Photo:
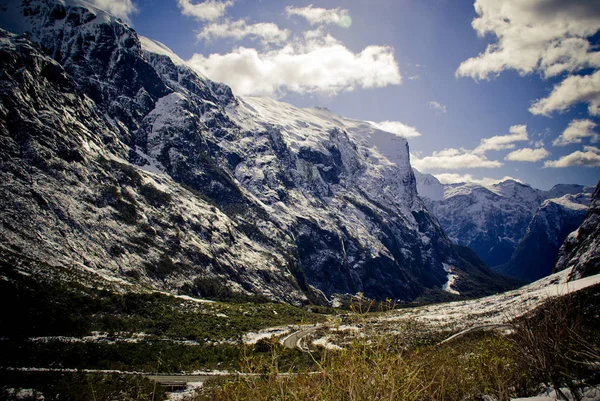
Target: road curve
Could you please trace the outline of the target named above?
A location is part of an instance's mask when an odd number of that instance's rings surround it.
[[[287,348],[292,349],[297,347],[303,349],[299,345],[299,343],[302,338],[315,331],[321,326],[316,324],[315,326],[311,326],[300,330],[293,333],[284,338],[281,343]]]

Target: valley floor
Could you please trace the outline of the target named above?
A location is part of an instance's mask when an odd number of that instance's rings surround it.
[[[512,291],[477,299],[402,308],[388,306],[388,310],[371,310],[367,313],[358,316],[350,314],[331,316],[325,324],[301,328],[293,333],[305,334],[298,338],[293,339],[307,341],[308,336],[313,344],[328,345],[334,349],[342,344],[336,345],[334,339],[342,340],[348,337],[364,336],[373,333],[397,335],[406,330],[413,336],[416,327],[424,333],[435,333],[445,341],[462,333],[492,330],[506,330],[511,321],[532,311],[550,299],[565,296],[600,283],[600,274],[569,282],[567,281],[571,270],[565,270]],[[255,343],[256,339],[279,338],[282,344],[292,345],[288,340],[294,336],[290,335],[291,327],[277,327],[246,334],[246,338],[255,340],[248,343]],[[411,330],[407,330],[407,326],[416,326]]]
[[[357,299],[348,310],[311,306],[299,308],[281,304],[216,302],[128,287],[104,281],[93,275],[73,276],[73,271],[56,271],[56,267],[30,261],[6,259],[1,270],[0,291],[5,305],[12,305],[0,319],[0,399],[49,399],[58,394],[66,395],[66,399],[89,399],[91,390],[97,400],[120,394],[121,399],[159,399],[222,400],[243,399],[254,400],[319,399],[319,393],[329,399],[475,400],[486,394],[500,400],[542,393],[541,383],[552,384],[537,367],[528,365],[528,359],[518,357],[523,351],[515,339],[528,329],[526,321],[539,326],[539,338],[546,336],[562,350],[570,334],[559,330],[564,324],[586,338],[584,355],[567,347],[562,356],[585,362],[585,370],[575,369],[584,384],[599,385],[600,378],[595,368],[600,361],[600,320],[597,312],[600,299],[600,274],[568,283],[569,271],[564,271],[513,291],[478,299],[410,307],[388,303],[377,304]],[[391,393],[364,392],[370,382]],[[166,384],[165,389],[187,389],[167,395],[156,382]],[[563,322],[555,316],[559,312],[570,317]],[[70,397],[77,388],[84,398]],[[557,322],[544,320],[547,311]],[[551,308],[553,298],[562,300]],[[398,385],[410,392],[398,392]],[[468,372],[458,378],[455,372]],[[553,339],[554,332],[564,337]]]

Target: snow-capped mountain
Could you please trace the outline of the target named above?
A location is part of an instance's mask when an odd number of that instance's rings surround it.
[[[507,264],[527,232],[533,217],[538,214],[544,217],[556,205],[563,204],[557,199],[567,195],[574,195],[591,192],[591,188],[586,188],[579,185],[557,185],[548,191],[539,190],[525,184],[512,180],[508,180],[492,185],[482,185],[474,183],[442,184],[432,175],[415,172],[417,187],[427,206],[438,219],[449,238],[456,243],[469,246],[490,266],[494,267]],[[551,238],[557,235],[555,229],[543,235]],[[572,223],[565,217],[554,222],[565,222],[571,227]],[[583,195],[578,199],[584,204],[589,197]],[[544,200],[555,199],[552,205],[545,205]],[[564,208],[567,214],[572,209]],[[561,210],[560,206],[555,207]],[[563,231],[568,230],[567,226]]]
[[[570,281],[600,273],[600,182],[599,182],[592,196],[591,204],[583,222],[576,230],[569,234],[567,238],[562,245],[559,251],[554,271],[556,272],[571,268]]]
[[[524,236],[519,243],[509,262],[498,269],[502,273],[528,282],[532,282],[552,273],[556,260],[556,256],[562,244],[569,234],[580,226],[587,213],[591,198],[590,193],[583,193],[576,195],[565,195],[561,197],[545,200],[536,212],[531,221]]]
[[[2,106],[0,110],[2,203],[1,251],[101,275],[111,280],[126,280],[160,288],[205,296],[216,288],[291,302],[323,302],[334,293],[361,293],[378,298],[413,299],[431,287],[470,295],[501,290],[505,284],[469,254],[455,248],[418,197],[406,140],[364,122],[347,119],[320,108],[302,109],[268,99],[235,97],[227,86],[209,80],[192,70],[167,47],[151,39],[141,38],[127,24],[82,1],[22,0],[0,10],[0,23],[21,36],[3,30],[0,37]]]

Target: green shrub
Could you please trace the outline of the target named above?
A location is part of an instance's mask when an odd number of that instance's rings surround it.
[[[146,372],[155,372],[157,368],[157,361],[160,360],[160,373],[179,373],[183,371],[189,372],[206,368],[239,369],[240,351],[240,346],[231,344],[215,345],[204,343],[200,340],[200,344],[194,345],[182,344],[165,341],[143,341],[138,343],[120,342],[111,343],[105,342],[65,342],[53,340],[45,342],[27,342],[3,341],[0,345],[3,357],[2,366],[50,368],[114,370]]]
[[[122,188],[113,185],[103,189],[96,204],[100,207],[111,206],[117,211],[116,217],[121,221],[127,224],[132,225],[136,224],[139,217],[137,210],[137,203],[133,197],[129,192],[122,190]]]
[[[121,163],[111,159],[107,159],[101,156],[98,160],[101,165],[108,170],[114,174],[118,181],[120,185],[127,185],[135,187],[142,185],[142,178],[136,168],[129,164]]]
[[[117,218],[124,223],[130,225],[135,225],[139,218],[139,214],[138,214],[136,205],[133,203],[121,200],[118,200],[114,206],[118,213]]]
[[[0,371],[0,400],[37,400],[42,399],[51,400],[56,399],[74,401],[107,401],[118,400],[123,401],[146,400],[163,400],[167,398],[163,389],[144,377],[140,376],[110,374],[110,375],[75,373],[41,372],[26,372]],[[19,389],[29,389],[32,397],[23,397],[24,393],[19,394]]]
[[[164,280],[171,275],[183,270],[183,267],[173,262],[169,256],[163,256],[157,261],[153,263],[145,263],[144,266],[145,270],[149,277],[159,280]]]
[[[249,295],[231,290],[222,279],[214,277],[198,277],[193,282],[193,284],[187,284],[182,287],[181,293],[212,300],[227,302],[244,303],[248,302],[259,303],[264,303],[269,302],[268,298],[260,295]]]

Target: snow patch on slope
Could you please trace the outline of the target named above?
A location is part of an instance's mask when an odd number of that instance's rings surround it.
[[[276,327],[264,329],[260,331],[256,332],[251,332],[244,334],[242,339],[244,344],[251,345],[255,344],[259,341],[265,339],[270,339],[274,337],[279,337],[287,334],[292,331],[292,327],[288,326],[281,327]]]
[[[574,210],[587,210],[591,201],[591,195],[587,193],[583,193],[578,195],[572,195],[568,194],[558,198],[549,199],[543,203],[550,202],[555,203],[567,209]]]
[[[600,274],[573,281],[568,281],[572,269],[568,269],[549,276],[515,290],[478,299],[431,305],[400,311],[391,316],[381,319],[387,321],[403,321],[413,319],[417,322],[436,326],[442,328],[447,327],[460,330],[477,326],[493,324],[506,324],[507,320],[521,316],[534,309],[549,299],[575,292],[594,285],[600,284]]]
[[[332,350],[336,351],[344,349],[338,345],[331,342],[330,341],[331,337],[329,336],[325,336],[314,340],[312,342],[313,345],[322,347],[328,350]]]
[[[444,263],[443,265],[444,267],[444,271],[448,273],[447,276],[447,281],[443,286],[442,288],[443,290],[453,294],[460,295],[460,293],[452,288],[458,278],[458,275],[454,274],[454,267],[450,265]]]
[[[162,43],[152,39],[139,35],[138,36],[143,50],[152,53],[169,57],[174,64],[180,66],[187,66],[186,62],[182,59],[168,47]]]
[[[368,122],[350,119],[337,115],[324,108],[316,107],[303,109],[267,98],[251,97],[242,97],[240,106],[235,112],[231,111],[230,116],[246,129],[253,131],[260,130],[267,126],[271,125],[279,127],[284,134],[287,143],[293,150],[299,150],[302,146],[325,151],[322,144],[328,140],[327,132],[335,128],[340,128],[346,130],[356,142],[372,152],[368,157],[373,164],[387,166],[391,165],[408,166],[406,154],[407,140],[398,136],[378,129]]]

